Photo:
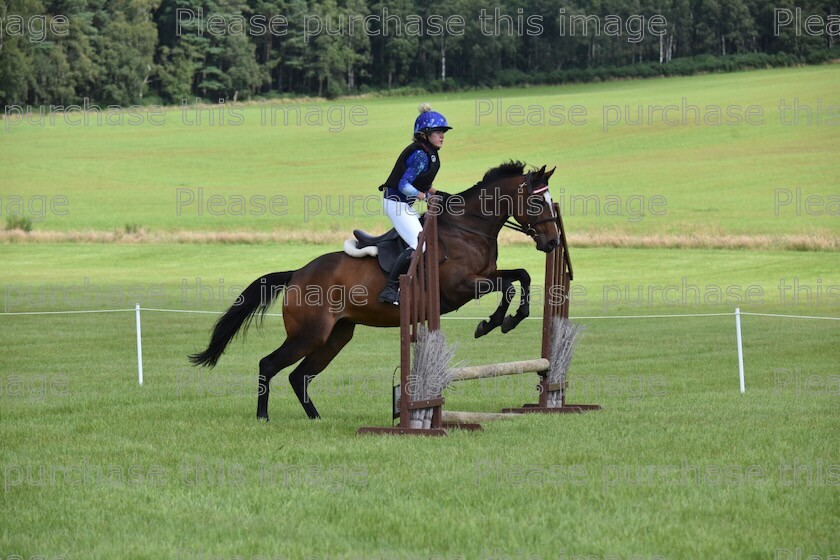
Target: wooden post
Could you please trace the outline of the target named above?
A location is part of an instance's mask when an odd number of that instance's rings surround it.
[[[358,429],[359,434],[428,435],[433,436],[447,435],[446,427],[456,427],[461,429],[478,430],[482,427],[475,423],[457,422],[443,422],[442,406],[445,400],[441,397],[425,401],[413,400],[409,390],[412,359],[412,343],[417,341],[418,326],[423,325],[430,331],[440,330],[440,292],[437,223],[437,211],[426,213],[424,227],[418,238],[418,245],[406,274],[400,277],[400,401],[399,405],[400,415],[399,425],[395,427],[368,427]],[[410,428],[411,410],[433,408],[430,428]]]
[[[570,286],[572,275],[571,261],[569,257],[567,240],[558,204],[554,205],[561,242],[556,249],[546,255],[545,278],[545,297],[543,314],[542,345],[542,357],[550,361],[552,342],[552,324],[555,318],[568,319]],[[539,391],[539,402],[535,404],[526,404],[518,408],[507,408],[502,410],[503,413],[578,413],[590,410],[597,410],[601,408],[599,405],[583,404],[566,405],[566,387],[554,387],[549,383],[547,371],[540,372]],[[561,390],[561,406],[549,406],[548,395],[551,390]]]

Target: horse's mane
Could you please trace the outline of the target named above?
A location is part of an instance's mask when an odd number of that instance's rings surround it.
[[[488,170],[480,181],[467,190],[471,191],[479,189],[498,180],[506,178],[520,176],[524,174],[525,163],[518,161],[510,160]]]
[[[504,178],[513,177],[523,175],[525,164],[519,161],[515,161],[511,160],[487,171],[479,184],[485,184]]]

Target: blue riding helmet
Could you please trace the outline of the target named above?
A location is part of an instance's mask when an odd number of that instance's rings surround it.
[[[420,114],[415,121],[414,128],[414,133],[426,133],[439,130],[446,131],[452,129],[448,124],[444,116],[438,112],[432,111],[427,111]]]

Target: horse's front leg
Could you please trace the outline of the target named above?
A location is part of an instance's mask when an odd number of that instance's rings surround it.
[[[490,316],[489,320],[482,320],[477,326],[474,335],[476,339],[483,336],[502,324],[505,315],[515,294],[515,289],[510,280],[500,275],[493,275],[495,276],[481,278],[475,284],[475,300],[487,294],[498,291],[502,292],[503,296],[496,311]]]
[[[509,274],[515,275],[521,286],[521,299],[520,304],[515,314],[504,318],[501,327],[501,332],[506,333],[515,328],[523,320],[530,315],[530,293],[531,279],[529,274],[523,268],[509,271],[500,271]]]
[[[529,309],[527,300],[530,288],[530,277],[524,269],[515,270],[501,270],[488,277],[483,277],[475,281],[475,298],[479,298],[488,293],[498,291],[502,292],[503,297],[498,307],[488,320],[481,321],[476,328],[475,335],[477,339],[501,325],[503,332],[507,332],[513,328],[528,315]],[[504,317],[516,293],[513,282],[518,280],[522,286],[522,301],[515,316]]]

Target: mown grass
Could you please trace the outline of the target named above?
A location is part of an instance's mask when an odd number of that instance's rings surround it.
[[[569,231],[618,235],[681,234],[707,235],[837,233],[837,216],[835,155],[840,149],[836,112],[840,106],[840,71],[836,65],[717,75],[522,89],[487,90],[435,96],[431,101],[454,125],[441,154],[444,163],[436,185],[455,193],[475,183],[487,169],[509,159],[560,167],[551,187],[555,199],[563,205]],[[54,127],[4,120],[0,137],[4,214],[13,195],[24,197],[35,230],[122,230],[127,222],[149,230],[341,232],[357,227],[381,229],[387,221],[379,212],[377,186],[384,181],[399,150],[406,144],[420,98],[351,98],[338,101],[276,106],[301,108],[300,120],[262,125],[260,104],[240,107],[243,124],[207,125],[210,109],[204,109],[202,126],[183,125],[181,109],[168,109],[164,126],[68,126],[60,122]],[[661,109],[636,125],[638,108],[682,106],[683,99],[706,119],[716,107],[739,114],[741,125],[694,125],[692,112],[683,127],[679,112],[669,114],[674,126],[663,123]],[[566,113],[573,104],[586,108],[580,126],[556,123],[560,105]],[[795,98],[801,107],[796,127],[780,122],[780,102],[792,106]],[[761,108],[757,126],[742,123],[747,106]],[[65,196],[68,203],[51,212],[39,197],[49,205],[54,197]],[[267,203],[274,196],[285,197],[272,212]],[[621,123],[610,127],[606,120],[621,113]],[[665,206],[650,206],[655,196],[664,197]],[[506,113],[512,107],[525,115]],[[352,108],[361,112],[349,120]]]
[[[359,328],[353,342],[310,387],[324,420],[308,421],[281,374],[274,380],[269,425],[254,420],[256,363],[283,340],[281,317],[268,317],[264,328],[233,344],[215,371],[194,370],[185,357],[205,344],[214,316],[143,311],[145,385],[137,386],[134,316],[131,311],[109,315],[0,316],[1,458],[3,469],[1,551],[28,556],[39,554],[71,558],[152,557],[389,557],[542,558],[578,555],[689,558],[718,557],[769,558],[780,548],[825,555],[838,549],[838,463],[838,322],[747,316],[743,318],[747,392],[739,395],[733,317],[581,320],[588,328],[571,369],[572,401],[602,403],[603,411],[564,417],[525,417],[486,425],[483,433],[454,433],[443,439],[356,437],[359,425],[389,425],[391,375],[397,361],[397,330]],[[221,310],[234,295],[195,297],[195,284],[233,289],[265,271],[296,268],[328,246],[40,245],[4,246],[4,301],[12,311],[147,306]],[[572,316],[732,311],[732,305],[603,302],[614,287],[679,285],[684,278],[701,286],[759,286],[764,300],[740,307],[750,311],[840,316],[840,294],[795,304],[776,300],[781,278],[814,289],[840,285],[835,254],[709,251],[582,249],[573,253],[578,290]],[[472,339],[474,324],[494,306],[469,306],[442,325],[450,343],[458,344],[457,358],[473,364],[529,358],[538,355],[540,320],[527,320],[511,333]],[[446,392],[448,408],[489,412],[535,400],[534,377],[520,376],[457,386]],[[529,268],[539,284],[541,255],[530,248],[504,248],[500,262]],[[84,281],[124,300],[82,299]],[[52,299],[23,301],[22,286],[40,294],[63,294]],[[39,469],[57,468],[54,481]]]

